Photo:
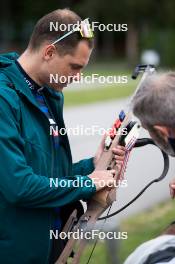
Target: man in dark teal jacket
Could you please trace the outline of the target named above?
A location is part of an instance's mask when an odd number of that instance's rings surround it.
[[[0,173],[0,264],[39,264],[54,263],[51,259],[52,245],[49,234],[56,224],[55,220],[59,220],[60,208],[80,199],[88,200],[97,191],[101,188],[94,179],[103,179],[106,184],[112,181],[114,171],[94,171],[94,167],[102,152],[103,141],[94,158],[86,159],[72,165],[71,152],[67,135],[58,135],[54,138],[50,133],[50,124],[57,124],[60,129],[65,127],[63,117],[63,95],[62,90],[65,85],[59,83],[50,85],[48,75],[58,73],[67,77],[79,74],[81,69],[87,64],[92,48],[92,40],[80,38],[78,32],[74,32],[60,43],[52,44],[63,32],[50,32],[49,27],[49,21],[57,21],[61,23],[74,23],[81,19],[74,13],[68,10],[57,10],[45,16],[39,20],[35,27],[26,51],[19,57],[16,53],[11,53],[0,56],[0,156],[1,160]],[[119,164],[123,158],[123,148],[114,149],[115,158]],[[58,186],[50,186],[50,178],[58,178]],[[72,183],[77,179],[82,184],[77,189]],[[60,185],[62,180],[70,185],[64,188]]]

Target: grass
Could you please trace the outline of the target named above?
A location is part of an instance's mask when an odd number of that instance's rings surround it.
[[[126,84],[122,84],[114,86],[115,85],[105,87],[103,88],[93,88],[81,90],[67,91],[64,92],[65,100],[65,106],[67,107],[93,103],[97,102],[104,101],[112,100],[126,97],[132,94],[136,87],[136,82],[132,81]]]
[[[126,97],[132,94],[137,85],[137,81],[134,81],[130,79],[131,73],[130,71],[125,68],[125,69],[114,63],[110,63],[106,64],[102,63],[104,64],[95,65],[91,65],[86,68],[84,72],[84,76],[93,74],[94,73],[98,74],[102,76],[111,76],[109,75],[116,76],[128,76],[128,83],[124,84],[116,84],[108,85],[101,87],[91,88],[87,89],[87,86],[85,89],[77,90],[72,90],[64,91],[65,99],[65,106],[67,107],[93,103],[97,102],[104,101]]]
[[[173,221],[174,221],[175,216],[174,211],[174,206],[175,206],[173,201],[167,201],[169,202],[162,203],[155,207],[149,210],[144,213],[138,215],[127,220],[122,223],[121,229],[127,231],[128,233],[128,238],[125,242],[124,239],[121,244],[121,252],[120,250],[122,263],[125,258],[139,245],[144,242],[157,236]]]
[[[85,76],[86,75],[89,75],[94,73],[98,73],[100,75],[105,75],[103,76],[112,75],[126,75],[130,76],[132,72],[132,70],[127,69],[122,65],[119,66],[118,64],[110,63],[106,63],[102,64],[98,64],[87,66],[84,71]]]
[[[159,235],[175,218],[174,207],[175,206],[173,201],[169,201],[160,204],[144,212],[131,217],[121,223],[120,231],[127,232],[128,234],[128,240],[120,240],[120,247],[118,251],[119,253],[120,263],[123,263],[127,257],[136,247],[142,243]],[[100,242],[98,242],[92,257],[89,264],[94,264],[98,263],[103,264],[109,263],[109,256],[107,256],[105,244]],[[81,259],[81,264],[85,264],[86,263],[92,249],[92,245],[86,247],[86,249]]]

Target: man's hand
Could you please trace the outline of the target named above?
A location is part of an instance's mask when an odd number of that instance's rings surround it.
[[[125,148],[122,146],[117,146],[117,147],[112,149],[117,166],[118,164],[118,169],[120,170],[124,159],[125,153]],[[107,135],[104,135],[100,144],[97,150],[96,154],[94,158],[94,166],[95,164],[95,167],[98,162],[103,152],[105,144],[105,140]]]
[[[124,147],[119,145],[120,146],[116,146],[118,147],[112,149],[114,156],[118,169],[119,170],[120,170],[124,160],[125,153],[125,149]]]
[[[109,187],[109,189],[115,186],[115,182],[117,181],[114,180],[115,172],[116,174],[115,170],[96,170],[91,174],[89,176],[92,180],[96,187],[96,191],[98,191],[106,187]]]
[[[170,190],[170,194],[173,200],[175,196],[175,179],[174,179],[170,182],[169,186]]]

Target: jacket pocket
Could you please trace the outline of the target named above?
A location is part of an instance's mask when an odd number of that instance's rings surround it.
[[[50,177],[51,171],[51,156],[48,152],[44,151],[41,145],[31,142],[27,139],[25,139],[25,148],[24,152],[27,164],[28,165],[31,167],[32,167],[34,173]]]

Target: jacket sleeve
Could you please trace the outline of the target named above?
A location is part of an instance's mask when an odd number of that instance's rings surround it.
[[[73,164],[73,175],[79,174],[83,175],[87,175],[92,173],[94,170],[95,169],[93,161],[93,156],[92,158],[86,159],[84,159],[78,162]]]
[[[1,162],[0,171],[0,192],[5,199],[10,203],[16,206],[35,208],[40,207],[54,207],[61,206],[74,201],[82,199],[88,199],[93,195],[96,190],[95,186],[89,177],[81,175],[76,175],[72,177],[68,176],[63,179],[68,184],[63,188],[61,184],[62,179],[58,179],[58,186],[50,186],[50,179],[45,175],[38,175],[34,173],[31,167],[27,165],[24,153],[24,140],[20,134],[19,127],[19,99],[16,94],[16,100],[18,100],[18,109],[12,106],[12,105],[1,93],[0,98],[0,158]],[[77,188],[72,182],[76,179],[82,184]]]

